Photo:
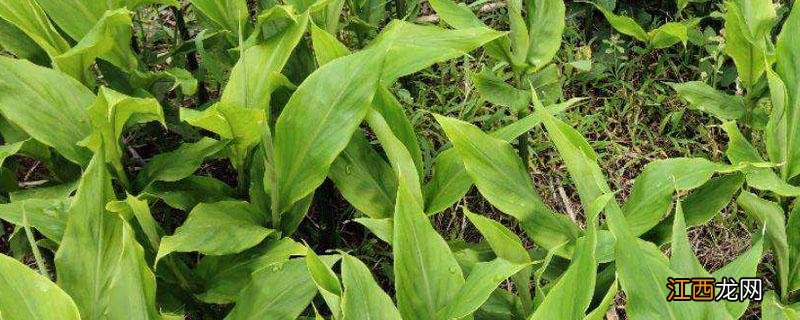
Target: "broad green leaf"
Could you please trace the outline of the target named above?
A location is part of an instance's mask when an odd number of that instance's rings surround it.
[[[689,108],[709,113],[714,116],[722,120],[735,120],[741,118],[745,112],[745,107],[744,102],[741,96],[729,95],[713,88],[703,82],[697,81],[691,81],[683,83],[674,83],[670,84],[677,92],[679,96],[686,100],[689,104]]]
[[[104,152],[106,161],[115,169],[116,176],[126,187],[130,187],[130,183],[125,172],[122,162],[123,152],[120,139],[124,128],[129,125],[151,121],[157,121],[165,125],[163,110],[157,100],[153,98],[137,98],[128,96],[102,86],[94,103],[86,110],[93,130],[91,134],[81,144],[96,152]]]
[[[613,305],[618,292],[618,280],[615,279],[611,285],[598,306],[584,317],[583,320],[604,320],[607,312]]]
[[[435,230],[428,220],[415,196],[409,188],[406,176],[400,174],[396,205],[392,245],[394,257],[394,268],[396,295],[400,312],[403,318],[414,319],[434,319],[438,310],[442,309],[450,303],[464,284],[464,280],[461,269],[445,241]]]
[[[383,84],[390,84],[395,82],[398,78],[424,69],[437,62],[444,61],[465,55],[480,46],[500,37],[503,33],[484,27],[479,27],[456,30],[449,30],[431,26],[424,26],[398,20],[394,20],[388,24],[371,44],[369,48],[387,48],[386,59],[381,78]]]
[[[734,0],[739,7],[744,24],[744,33],[750,41],[758,46],[764,47],[764,39],[770,35],[776,17],[775,7],[771,1],[767,0],[754,0],[750,1],[742,0]]]
[[[394,208],[394,200],[396,193],[397,179],[391,167],[370,144],[362,132],[356,131],[346,148],[342,151],[333,163],[328,175],[341,193],[343,197],[357,209],[372,218],[387,218],[393,216]]]
[[[789,158],[794,158],[794,153],[788,149],[788,145],[790,138],[787,131],[790,125],[787,118],[788,108],[788,98],[787,89],[780,77],[773,71],[771,67],[767,67],[766,70],[767,81],[770,92],[770,99],[772,107],[767,124],[764,130],[764,136],[768,157],[772,162],[781,164],[780,170],[782,179],[787,180],[791,166],[788,162],[794,162]]]
[[[263,133],[267,128],[266,111],[259,109],[249,109],[226,103],[218,103],[201,112],[181,107],[180,119],[194,126],[202,128],[218,134],[221,138],[233,140],[227,147],[231,150],[231,162],[235,169],[243,171],[249,151],[260,142]]]
[[[336,37],[325,30],[320,28],[315,25],[311,25],[311,36],[316,60],[318,65],[322,66],[336,59],[350,54],[349,49],[343,44],[336,39]]]
[[[423,177],[423,162],[422,155],[418,140],[412,124],[406,115],[405,109],[389,89],[382,86],[379,87],[372,104],[372,109],[378,112],[386,121],[394,136],[404,145],[410,156],[417,170],[418,176]]]
[[[3,204],[0,204],[0,219],[4,220],[19,226],[25,226],[25,220],[27,220],[27,225],[37,230],[46,237],[56,242],[60,242],[64,233],[68,215],[71,199],[63,198],[58,199],[26,199]]]
[[[513,66],[523,66],[527,61],[528,51],[531,40],[526,22],[522,15],[522,10],[523,0],[512,0],[507,2],[507,6],[508,11],[507,16],[510,32],[509,30],[508,36],[511,45],[510,50]],[[538,13],[531,9],[531,14]],[[539,17],[528,17],[531,19],[541,18]],[[541,43],[544,45],[549,45],[549,43]]]
[[[174,90],[180,87],[182,95],[190,96],[196,94],[198,89],[198,81],[190,71],[182,68],[171,68],[166,70],[146,72],[134,71],[130,80],[132,86],[136,88],[144,88],[149,90],[158,83],[169,82],[173,84],[170,90]]]
[[[488,218],[471,212],[467,209],[463,207],[464,214],[478,230],[497,256],[505,260],[518,264],[531,263],[530,255],[523,245],[522,241],[518,236],[498,222]]]
[[[688,27],[693,24],[691,20],[688,22],[668,22],[648,32],[648,36],[650,39],[649,45],[656,49],[666,48],[678,43],[682,43],[685,47],[688,40]]]
[[[221,97],[220,104],[235,107],[263,110],[269,119],[270,96],[274,90],[289,82],[280,73],[284,68],[292,52],[301,39],[307,27],[308,21],[308,14],[294,15],[286,7],[278,6],[270,10],[282,10],[291,18],[279,32],[254,46],[248,47],[231,71],[230,77]],[[201,2],[241,2],[244,6],[245,0],[210,0]],[[196,7],[199,1],[194,1]],[[247,12],[245,6],[245,18]]]
[[[288,261],[276,263],[268,267],[263,268],[253,273],[252,280],[247,287],[240,292],[235,306],[225,319],[229,320],[252,319],[280,319],[292,320],[297,318],[311,302],[317,292],[316,287],[309,274],[305,264],[302,259],[292,259]]]
[[[738,173],[713,178],[688,195],[683,202],[683,206],[687,225],[692,226],[696,226],[704,224],[709,221],[724,208],[730,203],[732,198],[740,189],[744,181],[743,175]]]
[[[592,3],[605,17],[614,29],[623,34],[633,37],[638,40],[647,43],[649,43],[650,38],[647,32],[634,20],[628,17],[614,14],[612,11],[599,4]]]
[[[426,202],[426,213],[431,214],[439,212],[454,204],[468,192],[472,184],[472,180],[466,171],[460,157],[455,149],[451,148],[438,153],[433,162],[433,176],[424,187],[424,191]],[[528,131],[540,123],[539,115],[531,114],[492,133],[493,137],[502,139],[510,142]],[[560,113],[583,99],[575,98],[546,108],[553,113]]]
[[[81,318],[74,302],[68,295],[47,278],[35,272],[27,266],[12,258],[5,255],[0,255],[0,284],[4,291],[0,298],[0,315],[7,320],[50,319],[77,320]]]
[[[675,274],[669,267],[666,259],[656,247],[646,242],[639,242],[631,230],[621,208],[612,200],[604,207],[608,226],[615,239],[614,252],[617,276],[627,297],[626,312],[631,319],[684,319],[701,315],[704,310],[701,304],[691,304],[681,305],[671,304],[666,301],[665,279]],[[554,143],[566,165],[570,175],[575,181],[581,201],[585,207],[591,207],[595,200],[606,194],[611,194],[610,189],[596,162],[596,155],[583,137],[575,130],[538,107],[537,112],[540,116],[550,138]],[[592,221],[597,217],[589,216],[586,221]]]
[[[355,218],[354,221],[364,226],[377,237],[385,242],[389,244],[393,244],[393,231],[394,227],[392,218],[384,218],[380,219],[370,218]]]
[[[699,187],[708,181],[714,173],[723,168],[724,166],[702,158],[674,158],[670,159],[658,160],[648,163],[636,178],[629,197],[622,208],[632,232],[635,235],[640,235],[655,226],[664,216],[668,214],[673,195],[677,191],[689,190]]]
[[[522,90],[515,88],[493,74],[489,70],[485,70],[479,73],[475,73],[470,76],[473,83],[483,99],[493,104],[504,106],[510,108],[516,112],[523,110],[529,105],[531,99],[529,91]]]
[[[560,48],[565,24],[565,6],[563,0],[532,0],[527,2],[527,8],[528,12],[527,16],[530,42],[526,62],[534,66],[539,69],[552,60]]]
[[[795,31],[800,27],[800,6],[793,6],[792,10],[783,27],[782,32],[778,35],[776,47],[777,64],[776,71],[786,86],[786,95],[784,116],[786,123],[786,145],[787,153],[784,178],[791,178],[800,173],[800,137],[800,94],[800,88],[795,84],[800,83],[800,37]],[[774,85],[770,80],[770,91]],[[773,102],[773,106],[779,106],[777,102]]]
[[[723,49],[724,53],[732,58],[736,67],[740,80],[746,89],[752,88],[764,72],[765,68],[763,61],[768,58],[763,50],[748,40],[748,28],[739,5],[735,2],[731,1],[727,1],[724,27],[726,44]],[[760,1],[751,1],[754,2],[762,2]]]
[[[576,238],[580,231],[566,216],[556,214],[544,204],[534,189],[526,169],[510,144],[502,140],[491,137],[473,125],[459,120],[435,115],[460,156],[466,170],[481,193],[487,200],[503,212],[515,217],[532,240],[543,247],[551,249]]]
[[[384,53],[380,51],[366,50],[334,61],[323,66],[307,78],[298,88],[288,102],[275,125],[274,152],[274,165],[277,182],[276,186],[277,190],[273,190],[273,211],[280,213],[290,208],[292,204],[305,197],[323,182],[330,166],[347,144],[366,114],[375,91],[379,73],[374,71],[381,69]]]
[[[782,305],[779,299],[776,295],[774,291],[768,291],[764,294],[764,298],[761,304],[761,311],[762,319],[767,320],[796,320],[800,319],[800,312],[791,306]]]
[[[441,20],[457,29],[482,28],[488,28],[472,11],[465,3],[458,3],[448,0],[433,0],[428,2],[439,16]],[[485,46],[488,53],[499,60],[503,60],[511,63],[515,62],[510,51],[510,39],[506,36],[487,43]]]
[[[158,154],[152,158],[138,174],[136,178],[136,186],[140,189],[144,189],[151,193],[160,194],[167,191],[164,184],[150,188],[153,182],[159,181],[174,182],[188,177],[200,167],[204,160],[216,154],[224,148],[228,143],[227,141],[219,141],[209,138],[203,138],[195,143],[184,143],[173,151]],[[159,190],[165,190],[160,193]]]
[[[13,24],[1,18],[0,19],[0,48],[12,54],[18,58],[28,60],[38,65],[47,65],[49,61],[47,53],[31,38]]]
[[[132,32],[132,22],[130,14],[126,8],[106,12],[85,36],[72,48],[60,55],[53,57],[53,63],[56,68],[86,84],[94,84],[94,73],[89,70],[97,57],[102,57],[121,69],[127,71],[135,70],[138,65],[138,60],[131,50],[119,50],[119,48],[130,48],[130,40]]]
[[[112,0],[104,1],[82,0],[36,0],[58,26],[62,30],[74,40],[79,41],[89,32],[108,10],[112,10],[126,8],[130,10],[134,10],[142,5],[158,3],[179,6],[178,2],[174,0]],[[132,50],[128,42],[130,39],[119,39],[115,40],[120,44],[125,45],[114,49],[120,53]]]
[[[308,248],[306,252],[305,262],[311,277],[329,308],[333,314],[334,319],[338,319],[342,318],[342,300],[343,294],[342,285],[330,266],[320,259],[312,249]]]
[[[721,279],[727,277],[737,279],[748,277],[752,278],[758,276],[758,266],[762,258],[763,246],[763,237],[758,237],[749,250],[742,254],[733,261],[724,266],[713,273],[714,279]],[[725,305],[729,313],[733,318],[738,319],[744,314],[748,307],[750,301],[724,301]]]
[[[55,258],[58,283],[75,301],[83,319],[131,318],[155,319],[160,317],[155,306],[155,277],[145,261],[142,247],[136,242],[134,230],[119,216],[104,209],[107,202],[114,199],[114,192],[111,185],[111,178],[105,167],[104,151],[100,150],[92,159],[82,177],[76,194],[69,210],[67,225]]]
[[[191,252],[196,251],[206,255],[225,255],[239,253],[260,243],[268,236],[274,233],[274,230],[263,227],[264,219],[263,214],[254,210],[248,203],[240,201],[224,201],[213,203],[201,203],[190,212],[186,221],[176,229],[173,235],[162,238],[156,259],[156,264],[163,257],[173,252]]]
[[[76,144],[90,134],[91,128],[85,108],[91,105],[94,97],[91,91],[76,80],[58,71],[38,66],[26,61],[0,57],[0,91],[5,92],[0,97],[0,113],[10,122],[22,129],[33,138],[55,149],[70,161],[80,164],[89,163],[90,153]]]
[[[19,141],[21,142],[11,143],[0,146],[0,167],[5,161],[5,159],[18,153],[25,143],[27,141]]]
[[[58,32],[48,19],[43,10],[35,0],[2,0],[0,3],[0,18],[7,21],[12,24],[26,35],[47,53],[51,57],[59,55],[67,51],[70,47],[68,43],[60,36]]]
[[[781,290],[781,296],[785,296],[788,289],[790,273],[789,247],[787,237],[787,231],[785,225],[784,211],[778,204],[761,198],[747,191],[742,191],[737,199],[737,203],[741,206],[748,215],[756,219],[765,227],[770,246],[777,262],[778,277]]]
[[[387,121],[381,114],[373,109],[370,109],[367,115],[366,120],[372,130],[380,142],[394,171],[396,176],[403,176],[407,177],[407,186],[414,198],[413,198],[420,207],[424,206],[420,180],[418,172],[415,166],[411,155],[407,148],[399,138],[392,131],[391,125]]]
[[[191,0],[192,5],[201,13],[212,22],[215,27],[219,30],[226,30],[231,32],[235,35],[239,34],[240,28],[244,29],[248,22],[249,15],[246,0]]]
[[[204,202],[218,202],[235,198],[235,191],[225,183],[214,178],[203,176],[192,176],[173,182],[155,182],[143,190],[142,195],[163,200],[170,207],[185,211],[189,211],[198,204]]]
[[[782,180],[771,168],[756,166],[751,164],[764,162],[756,149],[747,141],[737,127],[735,122],[727,122],[722,125],[723,130],[727,133],[729,139],[726,154],[730,162],[735,165],[745,165],[742,171],[745,175],[747,184],[752,187],[761,190],[769,190],[783,196],[795,196],[800,195],[800,188],[789,184]]]
[[[576,251],[568,269],[549,290],[543,301],[529,319],[581,319],[585,314],[592,300],[596,279],[597,264],[595,258],[596,233],[588,232],[585,236],[578,239]]]
[[[675,214],[673,223],[670,264],[671,269],[681,274],[697,277],[709,277],[710,275],[701,264],[693,252],[688,237],[686,223],[680,201],[676,201]]]
[[[147,201],[128,194],[124,200],[110,202],[105,206],[108,211],[117,213],[130,223],[131,223],[134,219],[144,234],[147,241],[147,247],[154,253],[158,250],[161,239],[165,234],[161,227],[151,214]]]
[[[498,286],[503,281],[529,265],[526,263],[520,264],[511,262],[501,258],[497,258],[489,262],[481,262],[476,264],[472,269],[464,284],[452,300],[446,307],[439,311],[440,319],[463,319],[471,314],[487,301],[491,294]]]
[[[276,263],[288,260],[290,256],[306,254],[306,247],[288,238],[283,238],[269,241],[256,247],[235,255],[213,256],[205,256],[198,264],[195,271],[205,290],[196,296],[201,300],[208,303],[224,304],[234,302],[240,291],[251,283],[251,273],[268,267]]]
[[[373,278],[367,266],[356,258],[347,254],[343,254],[342,263],[342,280],[344,287],[344,292],[342,304],[343,319],[403,319],[391,299],[378,285]]]

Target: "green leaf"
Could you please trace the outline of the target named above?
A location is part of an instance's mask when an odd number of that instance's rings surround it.
[[[583,320],[604,320],[607,312],[613,305],[618,292],[618,281],[616,278],[611,285],[598,306],[584,317]]]
[[[252,280],[248,286],[239,293],[235,306],[225,319],[230,320],[255,319],[296,319],[306,308],[311,302],[317,292],[316,287],[310,276],[303,260],[299,259],[292,259],[288,261],[276,263],[271,266],[263,268],[253,273]]]
[[[368,229],[377,237],[387,243],[392,244],[393,242],[393,231],[394,227],[392,218],[384,218],[380,219],[370,218],[357,218],[353,220],[362,225]]]
[[[797,290],[800,286],[800,235],[796,232],[787,232],[787,242],[789,249],[789,259],[790,263],[789,268],[789,290],[792,291]],[[796,204],[790,213],[786,227],[786,230],[798,230],[800,227],[800,208]]]
[[[308,20],[308,14],[294,15],[281,5],[270,10],[281,11],[290,18],[284,28],[280,29],[278,33],[258,44],[247,48],[231,71],[230,77],[220,100],[220,104],[235,107],[261,110],[267,113],[267,119],[269,119],[270,96],[276,88],[289,82],[280,73],[284,68],[292,52],[299,42],[307,28]],[[247,19],[246,6],[243,0],[210,0],[206,1],[194,1],[195,7],[200,2],[216,2],[220,1],[242,3]],[[232,6],[227,9],[233,10]]]
[[[311,277],[329,308],[333,314],[333,319],[340,319],[342,316],[342,306],[341,301],[343,294],[342,285],[332,270],[320,257],[316,255],[312,248],[307,248],[305,262]]]
[[[425,69],[437,62],[444,61],[462,56],[482,45],[500,37],[503,33],[484,27],[479,27],[456,30],[449,30],[431,26],[424,26],[398,20],[392,20],[382,31],[371,44],[369,48],[378,48],[383,47],[388,49],[381,79],[383,84],[390,84],[394,82],[400,77]]]
[[[6,320],[51,319],[77,320],[81,319],[77,307],[71,298],[63,291],[47,278],[36,273],[27,266],[12,258],[5,255],[0,255],[0,284],[4,289],[4,293],[0,297],[0,313]]]
[[[796,311],[796,307],[782,305],[779,299],[776,295],[774,291],[769,291],[764,294],[764,298],[761,304],[761,309],[762,319],[767,320],[796,320],[800,319],[800,311]]]
[[[468,192],[472,184],[472,180],[466,171],[460,157],[455,149],[451,148],[438,153],[433,162],[433,176],[424,187],[426,203],[426,213],[431,214],[439,212],[454,204]],[[493,137],[509,141],[514,140],[540,123],[539,115],[531,114],[492,133]],[[584,99],[574,98],[563,103],[546,107],[551,113],[559,113],[574,105]]]
[[[567,270],[550,289],[542,302],[533,314],[530,319],[581,319],[585,314],[592,300],[596,279],[597,264],[595,259],[596,233],[591,232],[577,240],[576,251]]]
[[[729,95],[715,89],[703,82],[695,81],[682,83],[671,83],[670,85],[677,91],[678,95],[689,102],[689,108],[709,113],[722,120],[735,120],[741,118],[745,112],[745,106],[742,96]]]
[[[565,6],[563,0],[534,0],[532,1],[527,1],[528,9],[528,15],[527,15],[530,43],[527,54],[526,62],[534,66],[539,69],[552,60],[560,48],[565,24]]]
[[[235,198],[235,191],[225,183],[214,178],[203,176],[192,176],[173,182],[156,182],[150,185],[141,193],[143,196],[152,197],[163,200],[169,206],[184,211],[189,211],[198,204],[204,202],[218,202]]]
[[[239,33],[240,28],[244,28],[248,23],[249,14],[248,13],[247,2],[244,0],[191,0],[192,5],[215,26],[216,30],[225,30],[229,31],[235,35]]]
[[[758,276],[758,266],[762,258],[763,244],[763,237],[758,237],[749,250],[742,254],[733,261],[724,266],[713,273],[714,279],[721,279],[725,277],[737,279],[748,277],[752,278]],[[725,301],[724,303],[728,311],[733,318],[738,319],[745,313],[749,305],[749,301]]]
[[[460,156],[468,173],[483,196],[497,208],[519,220],[527,235],[536,243],[546,248],[551,249],[576,238],[580,231],[566,216],[553,213],[543,202],[534,189],[525,167],[509,143],[492,137],[473,125],[459,120],[436,115],[437,119]]]
[[[342,263],[342,279],[344,286],[344,294],[342,303],[343,319],[403,319],[391,299],[378,285],[373,278],[367,266],[356,258],[347,254],[343,254]]]
[[[794,30],[800,29],[800,9],[794,6],[777,39],[776,50],[777,61],[776,72],[780,77],[785,85],[786,97],[783,115],[786,125],[786,146],[787,152],[784,178],[788,179],[800,174],[800,138],[800,95],[800,88],[793,84],[800,82],[800,41],[799,36]],[[780,106],[773,95],[773,102],[774,108]],[[770,89],[773,93],[773,81],[771,80]]]
[[[0,97],[0,113],[10,122],[17,126],[38,141],[52,147],[70,161],[80,164],[89,163],[90,153],[76,144],[90,134],[91,127],[84,109],[90,105],[95,98],[91,91],[74,79],[58,71],[38,66],[26,61],[0,57],[0,91],[5,92]]]
[[[279,213],[286,211],[292,204],[308,195],[323,182],[330,166],[341,151],[345,148],[351,137],[366,114],[375,91],[379,73],[383,59],[383,53],[372,50],[366,50],[335,61],[323,66],[311,75],[299,86],[286,105],[275,126],[274,151],[274,164],[278,190],[273,190],[273,203],[272,210]]]
[[[423,212],[421,205],[416,199],[409,187],[406,176],[400,174],[394,221],[393,244],[395,284],[398,307],[403,318],[414,319],[435,319],[438,311],[450,303],[464,284],[464,280],[461,269],[446,242],[434,229]]]
[[[69,50],[69,44],[60,36],[58,32],[48,19],[43,10],[35,0],[2,0],[0,3],[0,18],[7,21],[15,26],[40,47],[51,57],[57,56]]]
[[[163,110],[157,100],[153,98],[136,98],[125,95],[108,88],[102,86],[95,101],[87,110],[93,131],[81,144],[96,152],[105,152],[105,159],[115,170],[117,178],[121,180],[124,186],[131,187],[122,163],[123,152],[120,140],[124,129],[129,125],[151,121],[157,121],[165,125]]]
[[[319,66],[322,66],[336,59],[350,54],[349,49],[343,44],[336,39],[336,37],[325,30],[320,28],[315,25],[311,25],[311,36],[316,60]]]
[[[18,58],[28,60],[38,65],[47,65],[49,61],[47,53],[42,49],[27,35],[13,24],[0,18],[0,48],[12,54]]]
[[[68,215],[66,229],[55,257],[55,261],[58,283],[75,301],[83,319],[128,318],[155,319],[160,317],[155,306],[155,277],[145,261],[142,247],[137,243],[133,229],[118,215],[108,212],[105,208],[107,201],[115,200],[110,176],[105,167],[104,151],[100,151],[92,159],[82,177]]]
[[[175,182],[188,177],[200,167],[204,160],[216,154],[224,148],[228,143],[228,141],[219,141],[209,138],[203,138],[195,143],[185,143],[180,145],[176,150],[158,154],[152,158],[138,174],[136,178],[136,186],[140,189],[144,189],[151,193],[160,194],[159,190],[163,190],[166,185],[162,184],[153,188],[148,187],[157,181]]]
[[[646,31],[634,20],[625,16],[616,15],[610,10],[596,3],[592,3],[605,17],[614,29],[621,33],[631,36],[640,41],[647,43],[649,43],[650,37]]]
[[[524,246],[521,239],[514,233],[498,222],[488,218],[473,213],[463,207],[464,214],[469,220],[478,230],[497,256],[505,260],[518,264],[530,263],[531,259],[527,250]]]
[[[518,112],[527,108],[531,100],[529,91],[520,90],[508,84],[504,81],[493,74],[487,69],[479,73],[473,73],[471,79],[473,83],[483,99],[493,104],[507,107],[512,109],[513,111]]]
[[[264,222],[264,215],[254,210],[248,203],[240,201],[223,201],[214,203],[201,203],[190,212],[186,221],[177,229],[173,235],[162,238],[155,264],[163,257],[173,252],[191,252],[196,251],[206,255],[224,255],[238,253],[254,246],[261,242],[275,231],[262,226]]]
[[[688,237],[686,223],[680,201],[678,199],[676,206],[672,232],[670,267],[673,270],[681,274],[697,277],[709,277],[710,275],[701,264],[693,252]]]
[[[264,110],[258,109],[248,109],[234,105],[219,102],[203,111],[197,111],[181,107],[180,118],[190,124],[218,134],[221,138],[233,140],[227,147],[231,150],[231,162],[235,169],[243,171],[249,151],[259,143],[267,127],[266,114]]]
[[[21,142],[11,143],[0,146],[0,167],[5,161],[5,159],[18,153],[22,148],[26,141],[19,141]]]
[[[411,154],[401,140],[392,131],[391,125],[387,121],[380,113],[370,108],[366,118],[367,122],[383,147],[389,161],[399,180],[400,175],[407,177],[406,183],[418,206],[424,206],[424,201],[422,197],[421,184],[417,169],[414,165]]]
[[[372,218],[387,218],[393,216],[397,182],[396,177],[391,167],[372,147],[362,132],[356,131],[346,148],[340,154],[333,163],[328,175],[344,198],[357,209]]]
[[[769,190],[783,196],[796,196],[800,195],[800,188],[789,184],[784,181],[773,171],[770,168],[751,165],[757,163],[762,163],[763,160],[756,149],[747,141],[739,130],[735,122],[727,122],[722,125],[723,130],[727,133],[729,140],[726,152],[726,155],[731,163],[735,165],[744,165],[742,171],[745,175],[748,185],[759,190]]]
[[[741,206],[748,215],[756,219],[764,226],[769,243],[777,262],[778,277],[781,290],[781,296],[785,296],[788,289],[790,273],[789,248],[787,237],[787,231],[785,225],[784,211],[778,204],[761,198],[747,191],[742,191],[737,199],[737,203]]]
[[[392,133],[405,147],[411,158],[417,170],[417,174],[421,177],[423,176],[423,167],[424,167],[422,155],[417,136],[412,125],[405,112],[405,109],[389,89],[382,86],[379,87],[372,104],[372,109],[378,112],[385,120]]]
[[[649,45],[656,49],[660,49],[669,47],[680,42],[685,47],[688,40],[688,28],[695,23],[691,20],[687,22],[668,22],[648,32],[648,36],[650,39]]]
[[[200,261],[195,269],[196,274],[203,285],[204,291],[196,296],[201,300],[208,303],[224,304],[234,302],[239,293],[252,282],[251,274],[259,270],[267,268],[274,264],[288,260],[290,256],[306,254],[306,247],[288,238],[282,238],[269,241],[256,247],[234,255],[212,256],[206,256]]]
[[[765,68],[763,61],[768,58],[763,50],[748,40],[749,32],[741,10],[738,4],[732,1],[725,2],[727,8],[724,27],[726,44],[723,49],[724,53],[732,58],[736,67],[740,80],[746,89],[750,90],[755,84],[764,72]]]
[[[102,57],[124,71],[131,71],[136,69],[138,65],[138,59],[130,49],[130,41],[132,30],[132,22],[130,14],[126,8],[106,12],[101,18],[74,47],[60,55],[53,57],[53,63],[55,67],[88,85],[94,83],[94,73],[89,70],[97,57]],[[129,48],[126,50],[118,50],[121,48]]]
[[[462,319],[469,316],[489,299],[490,296],[496,289],[500,283],[529,265],[528,263],[519,264],[511,262],[501,258],[497,258],[489,262],[480,262],[475,265],[466,280],[464,284],[452,300],[446,307],[439,311],[440,319]]]
[[[635,181],[629,197],[622,208],[632,232],[635,235],[639,235],[654,227],[664,216],[668,214],[673,195],[677,191],[684,191],[700,187],[710,179],[714,173],[724,168],[724,166],[702,158],[673,158],[671,159],[657,160],[647,164]]]
[[[62,198],[57,199],[26,199],[9,203],[0,204],[0,219],[4,220],[19,226],[26,226],[25,220],[27,219],[27,225],[37,230],[46,237],[56,242],[60,242],[63,236],[68,217],[68,211],[72,199]]]

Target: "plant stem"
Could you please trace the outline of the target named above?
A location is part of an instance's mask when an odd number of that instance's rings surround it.
[[[35,239],[28,223],[27,214],[24,203],[23,203],[22,207],[23,219],[23,227],[25,231],[27,239],[32,250],[39,273],[49,279],[49,273],[47,269],[46,265],[40,251],[36,243]]]
[[[188,31],[183,14],[180,8],[175,7],[171,7],[171,10],[175,18],[179,36],[182,42],[190,39],[191,37]],[[201,105],[208,101],[208,93],[203,79],[198,79],[198,89],[197,93],[198,99],[198,104]],[[191,72],[195,73],[199,69],[199,65],[197,57],[197,52],[190,52],[186,54],[187,66]]]

